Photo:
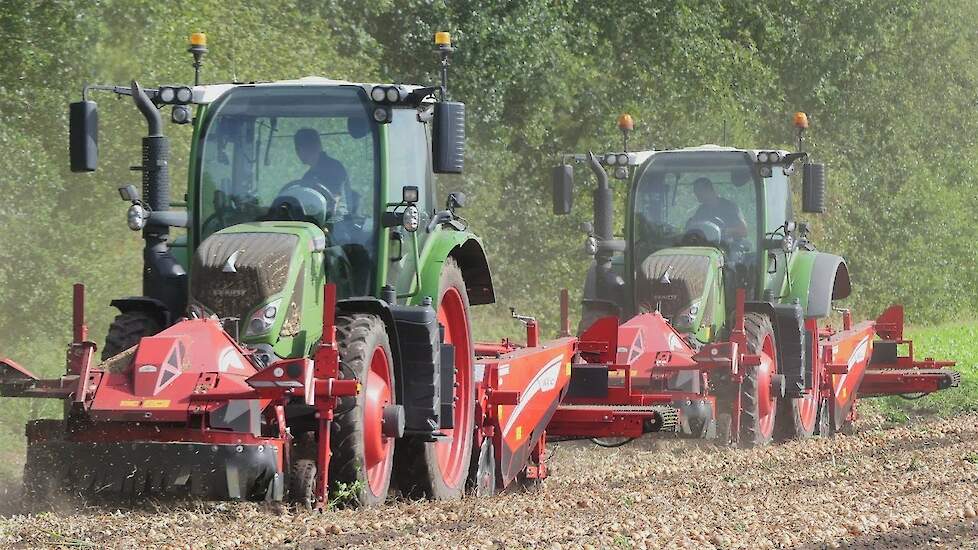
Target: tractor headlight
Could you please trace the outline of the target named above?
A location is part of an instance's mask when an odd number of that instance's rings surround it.
[[[185,124],[191,122],[191,110],[185,105],[174,105],[171,112],[171,121],[176,124]]]
[[[588,236],[585,241],[585,252],[589,255],[596,255],[598,247],[597,239],[592,236]]]
[[[386,100],[391,103],[397,103],[400,99],[400,92],[396,87],[391,87],[386,90]]]
[[[617,160],[617,156],[613,153],[608,153],[605,157],[604,161],[606,165],[612,166],[616,164]]]
[[[616,179],[623,180],[627,178],[628,174],[627,167],[623,166],[616,167],[614,176]]]
[[[127,224],[130,229],[134,231],[138,231],[144,228],[148,215],[142,205],[138,204],[132,204],[127,211]]]
[[[373,112],[373,117],[376,122],[381,123],[385,123],[389,121],[388,114],[388,110],[383,107],[377,107]]]
[[[258,336],[263,335],[269,332],[274,324],[281,303],[281,299],[277,299],[258,309],[251,317],[245,330],[245,336]]]
[[[192,90],[188,87],[183,86],[176,88],[175,97],[177,102],[186,104],[191,102],[192,98]]]
[[[780,153],[776,151],[773,151],[768,153],[768,162],[774,164],[781,162],[781,157]]]
[[[626,166],[628,163],[629,159],[627,154],[623,153],[617,155],[617,164],[621,166]]]
[[[376,102],[380,102],[384,101],[386,96],[386,92],[384,88],[380,86],[375,86],[371,91],[370,95],[372,100]]]
[[[767,163],[768,161],[768,153],[763,151],[757,153],[757,162],[760,163]]]
[[[420,222],[420,213],[418,208],[415,204],[410,204],[405,209],[403,213],[403,218],[402,225],[407,232],[414,232],[419,228]]]
[[[176,95],[176,90],[171,87],[161,87],[158,92],[159,99],[164,103],[171,103],[175,101]]]

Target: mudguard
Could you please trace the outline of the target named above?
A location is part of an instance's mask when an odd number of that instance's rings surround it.
[[[159,321],[161,328],[166,328],[170,326],[173,320],[171,313],[165,304],[161,301],[157,299],[145,296],[134,296],[130,297],[115,299],[110,302],[110,306],[114,307],[122,313],[127,313],[137,311],[144,312],[155,317]]]
[[[428,238],[421,255],[420,261],[421,271],[420,275],[421,287],[412,300],[412,304],[419,304],[427,295],[436,303],[442,267],[448,257],[452,255],[458,263],[465,281],[470,305],[490,304],[495,302],[493,285],[486,254],[481,240],[472,233],[465,231],[456,231],[445,229],[438,229]]]
[[[843,258],[836,255],[811,251],[796,251],[790,267],[790,286],[787,293],[790,298],[797,298],[806,318],[825,318],[831,313],[832,301],[848,297],[851,292],[851,284],[847,264]]]

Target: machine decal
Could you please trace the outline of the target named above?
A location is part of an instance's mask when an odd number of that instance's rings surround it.
[[[644,332],[640,330],[637,332],[637,336],[634,341],[628,356],[627,363],[633,363],[645,352],[644,336]]]
[[[669,336],[668,341],[670,349],[674,351],[683,351],[684,347],[682,342],[679,337],[674,333],[670,333]]]
[[[235,265],[238,256],[243,250],[236,250],[228,257],[222,269],[222,272],[227,273],[237,273]]]
[[[223,373],[233,369],[234,370],[243,370],[245,367],[240,355],[233,348],[229,346],[222,351],[219,362],[219,371]]]
[[[854,350],[847,363],[849,371],[850,369],[866,360],[869,342],[869,336],[863,338]],[[844,374],[839,377],[838,384],[843,387],[843,391],[842,398],[845,399],[847,391],[845,387],[844,387],[848,374]],[[838,352],[838,346],[834,346],[833,350],[834,354]]]
[[[521,395],[519,402],[511,413],[503,430],[504,435],[509,433],[513,425],[527,405],[533,401],[533,398],[537,393],[549,391],[554,389],[560,373],[564,358],[562,353],[549,361],[531,381]]]

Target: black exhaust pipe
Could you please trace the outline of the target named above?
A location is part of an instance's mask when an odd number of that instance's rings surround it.
[[[613,195],[608,183],[608,175],[593,153],[589,151],[588,157],[589,164],[597,179],[597,187],[593,193],[594,235],[600,241],[613,240]]]
[[[145,241],[144,260],[143,295],[161,302],[168,310],[172,319],[179,318],[187,305],[186,272],[173,256],[168,248],[169,226],[153,222],[151,217],[143,229],[143,237]],[[162,132],[162,119],[159,111],[136,81],[131,82],[131,91],[134,102],[147,121],[149,134],[142,139],[142,196],[144,203],[151,212],[166,212],[170,210],[169,140]]]
[[[597,186],[593,193],[594,236],[597,241],[597,250],[595,256],[596,298],[614,304],[619,307],[619,311],[624,311],[624,305],[623,295],[624,281],[612,268],[612,259],[615,249],[613,245],[613,217],[614,209],[613,194],[608,182],[608,177],[607,173],[594,154],[588,151],[588,162],[597,179]]]

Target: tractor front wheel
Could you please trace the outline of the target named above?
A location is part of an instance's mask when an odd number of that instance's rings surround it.
[[[137,310],[118,314],[111,323],[106,337],[105,344],[102,349],[101,357],[103,361],[121,353],[138,344],[143,337],[155,335],[162,330],[159,320],[154,316],[142,311]]]
[[[334,422],[331,444],[333,455],[330,464],[329,478],[334,485],[332,493],[347,495],[354,504],[365,506],[382,504],[386,499],[391,479],[395,441],[389,432],[384,430],[385,410],[394,405],[393,365],[391,348],[385,326],[377,316],[363,314],[337,315],[336,328],[342,375],[348,379],[356,378],[362,389],[356,396],[341,398]]]
[[[468,477],[474,439],[475,415],[474,350],[468,316],[469,304],[465,283],[455,258],[448,257],[443,265],[440,278],[437,315],[440,325],[444,327],[444,343],[454,346],[455,367],[453,427],[439,430],[446,436],[432,443],[416,438],[408,438],[399,445],[397,479],[402,492],[410,498],[425,497],[440,500],[454,500],[462,497]]]
[[[772,390],[772,380],[778,375],[777,350],[773,328],[767,316],[755,313],[747,313],[744,322],[749,353],[761,356],[761,364],[747,367],[740,391],[740,425],[739,442],[741,447],[754,447],[766,445],[772,441],[777,413],[779,399]]]

